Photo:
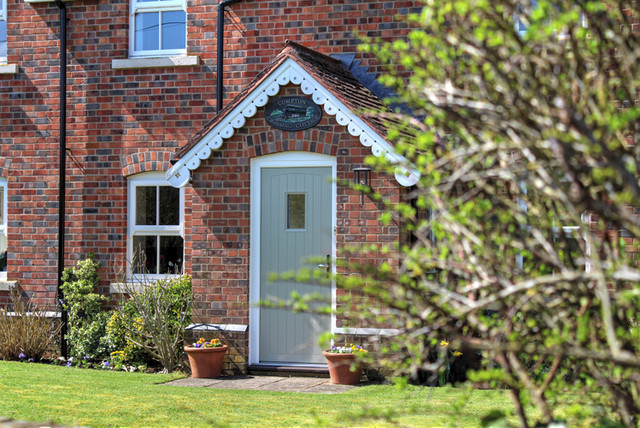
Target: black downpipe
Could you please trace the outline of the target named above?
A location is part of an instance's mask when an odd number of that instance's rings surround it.
[[[219,4],[218,14],[217,53],[217,112],[221,112],[223,105],[223,100],[224,96],[223,91],[223,69],[224,47],[224,27],[225,7],[236,3],[242,0],[222,0]]]
[[[58,243],[58,277],[57,290],[58,302],[61,312],[61,323],[62,321],[60,343],[61,353],[64,358],[68,358],[68,352],[66,339],[68,319],[68,314],[64,307],[64,295],[61,288],[64,265],[65,241],[65,208],[66,202],[65,198],[66,186],[66,68],[67,62],[66,53],[67,49],[66,44],[67,39],[66,28],[66,5],[60,0],[56,0],[56,4],[59,8],[60,12],[60,109],[60,132],[59,155],[59,220]]]

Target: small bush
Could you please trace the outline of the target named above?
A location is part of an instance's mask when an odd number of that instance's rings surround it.
[[[106,300],[105,296],[95,293],[99,280],[98,272],[99,264],[91,253],[85,260],[78,262],[77,267],[64,269],[62,279],[63,283],[61,287],[64,294],[64,307],[68,313],[68,331],[66,337],[69,345],[71,358],[82,359],[86,357],[92,360],[102,360],[108,358],[109,352],[102,339],[106,334],[107,321],[111,315],[102,309],[102,302]]]
[[[170,372],[181,366],[183,359],[183,352],[182,348],[184,330],[191,320],[192,297],[190,276],[182,276],[154,281],[146,281],[135,285],[144,287],[142,291],[138,291],[132,287],[126,293],[130,297],[121,304],[120,312],[127,320],[122,324],[127,330],[127,339],[146,350],[162,364],[165,372]]]
[[[17,287],[13,287],[10,292],[13,308],[13,313],[5,309],[0,309],[0,359],[9,360],[32,359],[36,361],[41,359],[46,352],[50,350],[58,337],[59,331],[59,325],[46,317],[45,313],[30,305],[24,301]]]
[[[106,325],[106,334],[102,339],[103,344],[110,352],[111,359],[110,363],[113,364],[117,363],[134,365],[136,366],[151,362],[151,356],[143,347],[139,346],[127,338],[129,334],[129,330],[126,323],[133,319],[137,318],[136,314],[131,305],[125,305],[121,311],[112,311]]]

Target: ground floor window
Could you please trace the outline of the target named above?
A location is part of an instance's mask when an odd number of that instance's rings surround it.
[[[145,173],[130,178],[128,192],[128,254],[130,265],[130,273],[134,276],[139,275],[162,276],[182,273],[184,254],[184,193],[183,189],[174,188],[167,183],[163,173]]]

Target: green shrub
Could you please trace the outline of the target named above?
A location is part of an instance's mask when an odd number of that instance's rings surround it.
[[[102,360],[108,358],[109,350],[101,339],[106,335],[106,328],[110,313],[103,310],[102,304],[107,298],[94,292],[99,282],[98,270],[99,264],[94,258],[93,254],[89,254],[85,260],[78,262],[75,268],[66,268],[63,273],[61,288],[64,294],[64,307],[68,314],[68,329],[66,337],[70,351],[70,356],[76,359],[83,359],[87,357],[92,360]]]
[[[13,287],[10,292],[13,308],[13,313],[5,309],[0,309],[0,358],[7,360],[14,360],[27,359],[40,360],[47,351],[51,350],[59,334],[59,325],[53,320],[47,318],[43,312],[25,302],[17,287]]]
[[[149,363],[151,358],[150,354],[143,348],[127,338],[129,330],[126,324],[137,317],[131,305],[126,305],[120,310],[111,312],[106,327],[106,334],[102,340],[103,344],[109,351],[111,363],[114,367],[116,362],[137,366],[143,364]]]
[[[190,275],[145,282],[135,284],[143,287],[142,291],[138,291],[132,287],[125,292],[130,298],[123,302],[119,311],[127,321],[122,323],[127,332],[127,339],[149,352],[163,367],[165,371],[169,372],[174,370],[182,364],[182,351],[184,330],[191,320],[192,295]]]

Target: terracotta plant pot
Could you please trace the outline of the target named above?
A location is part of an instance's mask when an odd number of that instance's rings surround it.
[[[196,378],[216,378],[221,376],[222,368],[225,354],[228,348],[227,344],[222,346],[210,348],[206,348],[184,347],[184,351],[187,353],[193,377]]]
[[[352,385],[360,383],[360,380],[362,372],[362,363],[357,361],[355,354],[351,353],[331,353],[323,350],[323,354],[327,361],[330,375],[331,383],[336,384]],[[352,365],[357,364],[352,371]]]

